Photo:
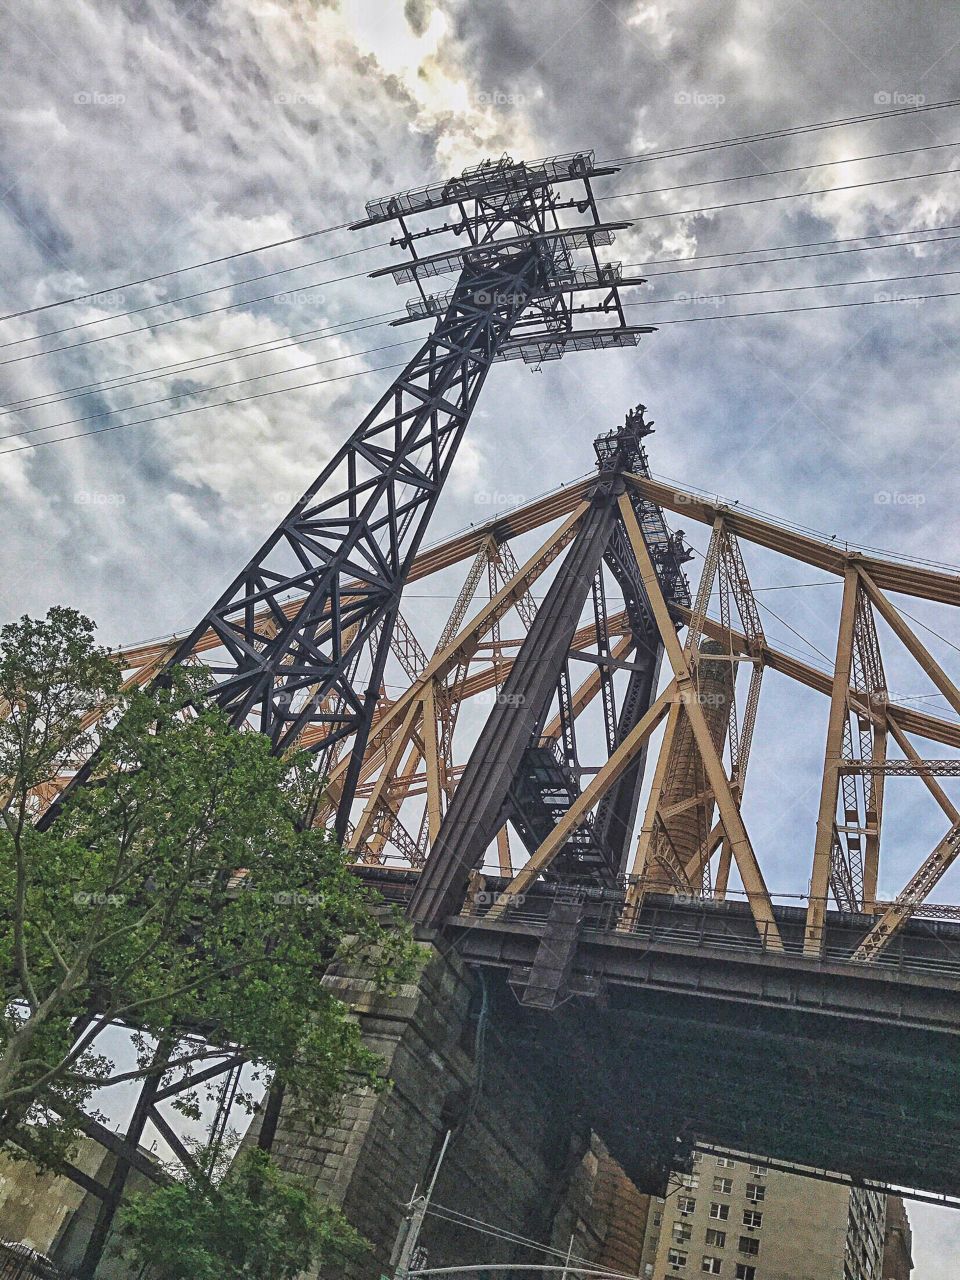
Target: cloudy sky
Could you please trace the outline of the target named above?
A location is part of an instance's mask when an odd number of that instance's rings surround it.
[[[960,96],[960,10],[945,2],[718,0],[247,0],[10,0],[3,8],[0,90],[0,247],[4,315],[81,294],[95,298],[0,323],[0,499],[4,513],[0,613],[4,619],[65,600],[97,618],[105,643],[131,642],[191,626],[359,419],[391,375],[374,372],[414,350],[390,345],[413,336],[375,322],[408,294],[362,274],[397,257],[379,230],[328,234],[142,285],[127,283],[361,217],[365,200],[450,174],[489,156],[538,157],[589,147],[603,160]],[[436,533],[458,528],[588,470],[592,439],[642,398],[658,420],[650,455],[655,472],[851,542],[948,563],[960,562],[960,529],[955,518],[958,299],[923,296],[956,291],[960,198],[955,171],[960,112],[953,108],[626,167],[603,187],[605,216],[637,221],[614,248],[623,262],[655,264],[630,319],[663,326],[634,352],[574,355],[537,373],[513,364],[493,371],[436,520]],[[802,890],[816,797],[816,746],[826,711],[817,699],[773,691],[761,718],[748,817],[779,887]],[[839,592],[820,575],[766,558],[756,559],[755,586],[791,589],[765,595],[770,637],[821,664],[830,660]],[[911,841],[883,870],[892,893],[943,831],[937,815],[907,783],[890,831]],[[960,1245],[955,1219],[916,1209],[918,1280],[953,1277]],[[757,250],[940,227],[940,242],[775,262]],[[945,709],[916,671],[890,655],[891,685],[933,711]],[[677,274],[662,259],[733,253],[761,263]],[[912,613],[948,639],[923,638],[945,662],[954,653],[949,618],[908,601]],[[170,412],[329,377],[326,384],[170,418]],[[894,303],[761,317],[735,313],[894,297]],[[406,610],[428,632],[438,625],[439,601],[420,600]],[[219,355],[276,340],[286,344],[267,354]],[[765,292],[841,281],[866,281],[847,287]],[[370,326],[310,341],[317,329]],[[105,428],[159,415],[142,427]]]

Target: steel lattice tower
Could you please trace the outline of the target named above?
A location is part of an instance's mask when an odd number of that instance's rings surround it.
[[[337,831],[343,835],[397,615],[400,594],[492,362],[519,357],[528,362],[559,358],[565,351],[634,345],[649,328],[626,325],[618,286],[643,282],[623,279],[620,264],[601,262],[596,251],[628,224],[600,222],[590,178],[617,170],[596,167],[591,152],[526,165],[506,158],[479,166],[448,182],[372,202],[356,228],[395,221],[401,233],[391,242],[410,251],[412,261],[371,273],[415,284],[420,292],[400,324],[436,316],[434,330],[363,421],[170,659],[168,667],[184,661],[203,637],[214,636],[219,646],[211,657],[209,698],[237,725],[247,724],[268,735],[276,752],[292,748],[306,727],[322,729],[312,748],[327,755],[346,738],[353,738],[353,757],[337,815]],[[460,276],[451,294],[427,295],[422,281],[457,270]],[[416,251],[419,240],[438,235],[461,243],[422,258]],[[409,220],[445,208],[449,221],[412,231]],[[366,645],[372,653],[371,669],[362,679],[357,672]],[[603,327],[582,328],[584,316],[603,320]]]

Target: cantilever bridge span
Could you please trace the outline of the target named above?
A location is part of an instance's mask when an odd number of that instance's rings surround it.
[[[475,1208],[499,1194],[528,1232],[582,1132],[598,1133],[639,1186],[662,1191],[667,1170],[698,1140],[834,1171],[865,1181],[960,1198],[960,913],[937,900],[960,847],[960,809],[948,791],[960,771],[960,692],[899,600],[960,606],[958,571],[849,547],[653,478],[644,442],[654,429],[642,404],[596,438],[590,474],[431,547],[424,537],[485,379],[498,361],[552,361],[571,351],[634,347],[648,328],[626,325],[620,288],[644,283],[597,255],[624,225],[599,221],[591,182],[610,173],[585,152],[528,165],[491,161],[447,182],[370,203],[363,226],[394,221],[412,259],[389,270],[419,291],[401,322],[435,321],[428,339],[313,484],[190,634],[119,652],[130,686],[161,680],[173,664],[201,659],[210,666],[208,697],[240,729],[268,734],[274,750],[310,749],[327,784],[313,820],[337,832],[362,877],[402,906],[433,952],[422,980],[392,1002],[370,994],[356,975],[322,975],[352,1005],[397,1085],[389,1098],[360,1105],[346,1128],[320,1139],[275,1088],[258,1123],[258,1141],[334,1195],[381,1249],[395,1231],[410,1184],[424,1179],[446,1130],[464,1135],[447,1190]],[[750,832],[744,808],[761,696],[770,672],[826,697],[827,724],[818,759],[819,799],[804,865],[802,906],[784,905],[771,888],[771,853]],[[818,569],[842,586],[832,659],[813,665],[769,642],[748,564],[755,550]],[[884,896],[896,789],[922,786],[937,824],[933,848],[896,849],[901,889]],[[426,644],[406,617],[405,588],[467,564],[447,625]],[[936,714],[892,693],[883,657],[893,645],[948,709]],[[121,1162],[142,1168],[135,1146],[150,1122],[174,1142],[151,1103],[124,1140],[90,1125]],[[700,576],[692,589],[684,567],[693,555],[669,512],[710,528]],[[89,763],[41,795],[53,822],[61,792],[89,778]],[[122,1175],[102,1190],[101,1244],[122,1187]],[[456,273],[453,292],[428,295],[425,281]]]

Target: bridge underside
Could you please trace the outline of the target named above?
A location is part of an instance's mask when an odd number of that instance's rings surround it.
[[[524,919],[454,916],[441,931],[422,931],[429,961],[420,976],[393,994],[378,992],[362,973],[330,972],[323,981],[356,1012],[366,1042],[381,1056],[391,1089],[349,1100],[335,1125],[318,1131],[290,1097],[282,1105],[273,1146],[276,1159],[338,1205],[373,1245],[377,1270],[347,1270],[349,1280],[388,1272],[411,1189],[428,1183],[448,1131],[451,1142],[436,1187],[437,1217],[426,1220],[422,1238],[432,1264],[528,1261],[518,1238],[565,1247],[578,1214],[576,1186],[593,1137],[633,1185],[633,1197],[664,1195],[670,1170],[685,1167],[695,1144],[752,1153],[764,1161],[889,1188],[915,1189],[930,1198],[960,1200],[959,932],[951,923],[914,921],[902,933],[902,950],[881,966],[849,961],[863,923],[831,915],[824,959],[802,955],[804,911],[777,908],[784,950],[763,949],[747,907],[728,903],[717,909],[652,894],[629,932],[602,926],[608,913],[619,919],[612,900],[585,912],[568,954],[545,956],[559,937],[549,891],[537,889],[523,904]],[[538,1007],[528,999],[550,987],[530,981],[536,972],[561,975],[553,1008]],[[364,870],[399,901],[410,891],[409,879]],[[498,1242],[463,1222],[495,1221],[515,1236]],[[476,908],[483,910],[493,896],[482,890]]]
[[[527,897],[521,912],[496,920],[461,915],[448,921],[443,940],[474,970],[483,970],[491,995],[491,1024],[536,1079],[545,1081],[604,1142],[641,1190],[663,1193],[663,1172],[693,1141],[744,1150],[893,1187],[911,1187],[934,1197],[960,1198],[960,928],[952,922],[914,920],[881,965],[850,962],[864,926],[859,917],[829,913],[824,957],[815,959],[802,955],[804,910],[776,908],[784,951],[764,947],[745,903],[678,902],[670,895],[652,895],[626,932],[614,904],[586,906],[570,954],[556,962],[563,971],[560,1000],[550,1012],[531,1006],[523,994],[554,941],[547,924],[551,896],[546,888]],[[497,885],[491,884],[481,904],[494,900]]]
[[[603,1000],[572,1001],[549,1014],[520,1006],[503,971],[493,985],[494,1023],[515,1054],[552,1086],[600,1137],[641,1190],[663,1194],[663,1170],[696,1140],[885,1184],[921,1189],[931,1195],[960,1196],[960,1058],[956,1036],[833,1017],[808,1010],[791,1011],[707,997],[612,985]]]

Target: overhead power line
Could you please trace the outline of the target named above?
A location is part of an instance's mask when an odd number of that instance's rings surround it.
[[[0,441],[37,434],[46,431],[107,417],[137,409],[184,399],[249,383],[296,373],[306,369],[399,348],[422,340],[418,337],[354,352],[349,352],[325,359],[232,381],[194,389],[111,409],[103,409],[93,413],[24,430],[0,435]]]
[[[606,160],[602,164],[623,166],[637,164],[737,146],[798,136],[819,131],[948,109],[960,106],[960,97],[932,103],[917,104],[818,122],[691,144]]]
[[[343,336],[377,326],[363,321],[384,321],[406,314],[403,310],[394,310],[318,328],[302,331],[193,358],[171,363],[70,387],[61,392],[51,392],[0,404],[0,416],[41,408],[100,391],[111,391],[168,376],[177,377],[196,372],[233,359],[246,359],[299,345],[305,345],[328,338]]]
[[[164,307],[186,302],[266,279],[275,277],[387,246],[390,242],[380,242],[374,245],[364,246],[337,254],[233,281],[189,294],[163,300],[55,329],[0,343],[0,350],[25,343],[42,339],[143,313]],[[318,286],[305,286],[309,288]]]
[[[136,420],[132,422],[115,424],[50,440],[34,442],[16,446],[0,451],[0,457],[9,453],[36,449],[76,439],[153,423],[211,409],[226,407],[359,376],[403,367],[404,361],[389,365],[299,384],[289,387],[269,390],[234,399],[197,406]],[[807,307],[793,307],[760,311],[667,319],[657,322],[656,328],[677,324],[822,311],[864,306],[887,305],[899,301],[891,298],[839,303],[817,304]],[[923,296],[925,301],[960,296],[960,291],[946,291]]]
[[[960,169],[943,169],[915,174],[897,176],[798,192],[776,194],[737,201],[636,215],[631,218],[633,223],[668,217],[676,217],[781,201],[842,192],[938,176],[960,175]],[[645,191],[600,198],[622,199],[645,194]]]
[[[808,242],[793,242],[785,245],[763,246],[752,246],[734,250],[678,255],[661,259],[649,259],[629,265],[640,270],[651,266],[712,258],[738,256],[745,253],[774,252],[790,249],[839,245],[859,243],[860,241],[888,239],[895,236],[920,235],[937,232],[960,229],[960,223],[935,225],[931,227],[906,228],[882,233],[866,233],[858,236],[842,238],[833,238]],[[907,243],[925,243],[921,240]]]
[[[336,325],[296,332],[260,342],[212,353],[190,360],[175,362],[66,388],[61,392],[49,392],[0,404],[0,416],[59,403],[99,390],[113,390],[151,380],[153,375],[162,376],[168,373],[174,376],[210,367],[233,357],[244,359],[297,345],[320,341],[324,336],[336,337],[374,326],[364,322],[389,320],[405,314],[401,309],[358,318],[356,322],[344,321]],[[631,269],[645,270],[648,265],[693,261],[706,257],[726,257],[749,252],[767,253],[789,248],[803,248],[821,245],[847,245],[862,239],[881,239],[960,228],[960,224],[948,224],[941,227],[913,228],[870,236],[738,249],[722,253],[685,255],[626,265]],[[648,273],[650,279],[692,271],[707,271],[733,267],[832,256],[825,252],[700,266]],[[895,244],[879,244],[832,250],[838,254],[907,247],[960,238],[951,236],[901,241]]]
[[[295,345],[312,343],[326,336],[341,336],[372,326],[364,322],[388,320],[404,315],[404,310],[394,310],[358,318],[355,322],[347,320],[334,325],[292,333],[187,360],[175,362],[66,388],[60,392],[49,392],[0,404],[0,416],[55,404],[98,390],[115,390],[168,374],[174,376],[206,368],[232,358],[245,359]],[[686,271],[701,271],[818,257],[880,249],[890,249],[936,243],[957,238],[952,236],[899,241],[898,243],[859,245],[861,240],[886,240],[896,236],[923,236],[940,231],[960,230],[960,224],[946,224],[938,226],[910,228],[841,239],[833,239],[768,246],[755,246],[708,254],[692,254],[628,264],[629,269],[646,270],[649,266],[741,255],[747,253],[775,253],[786,249],[855,244],[859,247],[777,258],[753,259],[649,273],[650,279]]]
[[[951,148],[958,145],[957,140],[943,143],[931,144],[903,149],[821,161],[778,169],[762,170],[750,173],[704,179],[696,181],[626,193],[616,192],[596,196],[596,201],[616,199],[623,195],[638,196],[669,193],[676,191],[750,180],[770,176],[779,176],[884,158],[889,158]]]
[[[950,99],[934,103],[913,105],[837,119],[666,149],[604,161],[604,165],[624,165],[644,163],[712,150],[789,137],[832,128],[946,109],[960,105],[960,99]],[[273,249],[304,241],[351,227],[349,220],[224,255],[111,285],[99,290],[76,295],[8,313],[0,317],[0,321],[17,318],[88,300],[99,293],[118,291],[257,254]]]
[[[655,327],[659,328],[669,325],[718,320],[764,316],[770,316],[878,305],[897,305],[903,301],[899,299],[871,299],[837,303],[817,304],[806,307],[792,307],[759,311],[690,317],[683,317],[658,320]],[[960,291],[945,291],[921,296],[924,301],[960,296]],[[637,304],[623,303],[626,306]]]
[[[350,227],[349,221],[256,246],[247,250],[240,251],[132,280],[112,285],[103,289],[62,299],[30,308],[26,308],[0,316],[0,321],[38,313],[74,303],[86,301],[104,292],[115,292],[149,283],[172,276],[235,260],[239,258],[296,243]]]
[[[830,250],[809,254],[792,254],[771,258],[755,258],[726,263],[677,268],[665,271],[645,272],[645,279],[654,280],[665,276],[743,267],[754,265],[772,265],[782,262],[799,261],[874,250],[885,250],[929,244],[936,244],[960,239],[960,235],[947,235],[923,239],[907,240],[892,244],[878,244]],[[630,269],[642,269],[644,264],[629,264]]]
[[[402,368],[405,362],[397,362],[392,364],[298,384],[292,387],[275,389],[208,405],[195,406],[169,413],[156,415],[129,423],[114,424],[86,432],[77,433],[47,441],[42,441],[16,446],[0,451],[0,457],[13,452],[32,450],[72,440],[179,417],[209,409],[232,406],[291,391],[314,387],[357,377],[364,374]]]
[[[937,176],[960,174],[960,170],[945,169],[917,174],[878,179],[802,192],[769,195],[740,201],[639,215],[633,218],[634,222],[700,213],[858,189]],[[72,350],[141,332],[146,332],[191,320],[242,308],[258,302],[269,302],[285,296],[286,290],[266,295],[262,295],[210,309],[155,322],[142,329],[134,327],[122,331],[34,352],[25,353],[0,361],[0,367],[19,362]],[[369,273],[360,271],[300,286],[304,290],[325,286],[364,276]],[[623,199],[639,193],[621,193],[617,198]]]
[[[350,352],[333,357],[208,386],[193,389],[109,409],[102,409],[89,414],[1,435],[0,440],[23,437],[102,418],[144,407],[183,399],[254,382],[289,375],[301,370],[405,346],[420,340],[420,337],[355,352]],[[827,282],[730,292],[714,295],[718,299],[759,296],[775,293],[895,283],[960,274],[958,269],[846,281]],[[662,299],[648,299],[624,304],[630,306],[661,306],[686,302],[686,298],[666,298]],[[345,330],[333,336],[343,336],[367,327],[380,327],[380,325],[358,326],[352,330]]]
[[[798,285],[766,287],[768,288],[719,293],[711,296],[718,299],[757,296],[775,293],[812,290],[817,289],[898,283],[960,274],[960,268],[946,270],[881,277],[864,278],[856,280],[820,282]],[[662,306],[671,303],[684,303],[689,300],[683,296],[679,298],[648,299],[626,302],[624,306]]]
[[[19,362],[69,351],[134,334],[149,332],[178,323],[238,309],[258,302],[273,301],[284,296],[286,291],[278,291],[272,294],[258,296],[222,306],[150,323],[145,327],[132,327],[119,332],[86,339],[79,342],[64,344],[41,351],[26,353],[0,360],[0,367]],[[329,285],[368,275],[364,270],[324,280],[316,281],[299,286],[302,291]]]
[[[186,302],[253,283],[389,246],[390,241],[382,241],[325,257],[231,281],[219,285],[68,325],[0,343],[0,350],[109,322]],[[600,200],[616,199],[621,195],[648,195],[754,179],[759,177],[783,175],[826,167],[950,148],[960,144],[954,141],[897,150],[849,157],[793,167],[711,179],[631,193],[615,193],[596,197]],[[86,300],[95,300],[99,295],[91,293]],[[101,293],[120,292],[119,288]]]

